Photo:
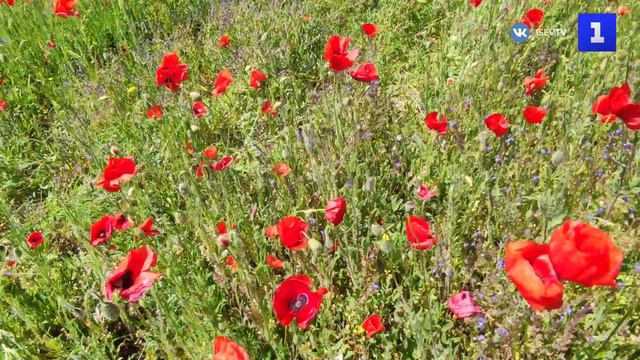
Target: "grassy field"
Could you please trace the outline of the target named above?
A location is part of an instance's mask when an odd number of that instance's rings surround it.
[[[619,120],[606,125],[591,111],[595,100],[626,81],[633,90],[631,98],[640,102],[640,1],[486,1],[474,8],[465,0],[282,1],[278,0],[161,1],[79,0],[76,9],[81,16],[57,17],[49,0],[17,1],[13,7],[0,3],[0,96],[7,108],[0,112],[0,255],[7,258],[0,265],[0,355],[6,359],[211,359],[213,338],[223,335],[242,345],[253,359],[640,359],[640,191],[640,136]],[[566,281],[562,308],[542,312],[530,308],[504,270],[505,244],[526,238],[544,244],[566,218],[585,222],[608,233],[625,256],[615,287],[585,287]],[[306,331],[278,324],[273,305],[274,291],[288,276],[305,273],[313,280],[312,289],[327,288],[316,318]],[[137,303],[105,296],[105,281],[128,252],[145,244],[158,255],[153,271],[163,274]],[[617,19],[617,51],[612,53],[577,53],[577,13],[614,13],[620,4],[632,11]],[[361,49],[356,63],[374,62],[380,75],[379,83],[356,82],[345,72],[331,72],[322,56],[328,39],[334,34],[351,37],[351,48]],[[308,248],[296,252],[265,236],[266,229],[291,214],[308,222]],[[544,10],[543,29],[568,29],[565,36],[537,36],[519,45],[509,38],[509,28],[534,6]],[[132,157],[138,167],[135,176],[114,193],[95,185],[110,157]],[[156,83],[156,71],[164,56],[174,51],[188,67],[188,78],[175,93]],[[101,217],[122,212],[136,224],[129,231],[115,231],[106,244],[91,246],[90,229]],[[404,223],[411,214],[428,220],[437,243],[423,252],[410,247]],[[449,297],[467,289],[483,313],[458,320],[447,307]],[[195,171],[207,147],[235,160],[224,172],[205,168],[200,178]],[[348,201],[343,223],[335,227],[324,219],[325,203],[339,196]],[[486,115],[501,113],[509,120],[508,135],[497,137],[484,124]],[[426,128],[424,117],[435,110],[450,119],[446,136]],[[527,97],[523,81],[541,69],[550,77],[546,86]],[[521,112],[527,105],[545,106],[549,113],[540,125],[527,124]],[[210,95],[218,73],[228,67],[234,81],[220,97]],[[368,339],[361,324],[371,314],[379,314],[386,329]],[[158,236],[144,237],[136,227],[153,217]],[[268,74],[260,89],[248,87],[252,69]],[[421,201],[415,191],[423,183],[437,193],[431,200]],[[26,239],[34,231],[43,232],[44,244],[32,250]],[[273,270],[264,260],[271,253],[284,262],[283,270]],[[360,28],[366,22],[377,24],[378,34],[369,39]],[[159,120],[146,118],[148,108],[160,104],[164,114]],[[196,119],[191,106],[199,98],[207,112]],[[273,173],[278,162],[292,169],[284,178]],[[263,114],[263,101],[271,101],[278,115]],[[222,220],[230,230],[222,239],[216,226]],[[231,37],[227,48],[217,42],[224,33]],[[238,269],[227,265],[232,255]]]

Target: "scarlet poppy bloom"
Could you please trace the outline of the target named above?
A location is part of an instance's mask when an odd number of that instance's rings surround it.
[[[235,272],[238,270],[238,266],[233,256],[228,256],[226,259],[226,264],[230,267],[233,272]]]
[[[357,81],[364,82],[371,82],[379,79],[375,65],[372,63],[366,63],[359,66],[356,71],[352,71],[349,73],[352,78]]]
[[[114,292],[118,290],[121,298],[130,302],[137,302],[150,289],[156,280],[160,278],[163,274],[149,271],[150,267],[154,266],[157,261],[157,254],[153,252],[150,248],[144,246],[137,249],[131,250],[115,269],[107,278],[105,286],[106,299],[110,301]]]
[[[422,218],[412,215],[406,220],[405,225],[407,237],[413,248],[417,250],[426,250],[433,246],[437,242],[430,232],[430,224]]]
[[[51,48],[55,48],[57,47],[57,43],[54,41],[50,41],[46,44]]]
[[[436,131],[441,135],[446,135],[447,131],[447,118],[441,115],[438,121],[438,112],[430,112],[424,119],[426,126],[430,129]]]
[[[278,236],[278,230],[277,225],[272,225],[274,226],[268,226],[265,230],[265,236],[270,239],[272,239]]]
[[[547,114],[547,110],[542,107],[531,106],[527,106],[523,111],[523,115],[526,121],[531,124],[537,124],[541,123]]]
[[[205,176],[203,168],[207,167],[207,166],[204,161],[200,161],[199,165],[197,166],[195,171],[196,171],[197,178],[201,179]]]
[[[469,0],[470,5],[473,7],[477,7],[481,4],[482,0]]]
[[[261,81],[265,81],[267,79],[267,75],[262,73],[259,70],[255,69],[251,72],[250,79],[250,87],[254,88],[255,89],[259,89],[261,86]]]
[[[14,2],[15,0],[0,0],[0,4],[4,3],[6,1],[7,5],[12,6],[14,6],[15,2]]]
[[[340,224],[343,220],[346,210],[347,203],[345,199],[341,197],[328,201],[325,208],[325,219],[329,222],[336,226]]]
[[[175,53],[171,53],[164,56],[161,64],[156,73],[156,84],[164,86],[171,91],[175,92],[181,88],[179,84],[188,79],[188,65],[180,63],[179,56]]]
[[[2,112],[6,111],[7,108],[7,104],[4,100],[0,99],[0,111]]]
[[[41,245],[44,241],[44,237],[41,232],[37,231],[35,231],[30,234],[27,239],[27,242],[31,249],[34,249]]]
[[[350,41],[350,37],[341,37],[337,35],[333,35],[327,42],[324,53],[324,58],[329,64],[330,69],[335,72],[339,72],[347,69],[353,65],[353,63],[359,54],[359,49],[348,51]]]
[[[268,255],[266,258],[266,263],[272,268],[278,270],[280,269],[284,269],[284,262],[279,259],[274,255]]]
[[[154,218],[148,218],[140,227],[140,229],[145,235],[150,237],[155,236],[160,234],[161,233],[157,230],[153,229],[154,222]]]
[[[619,16],[624,16],[630,13],[631,11],[629,7],[624,5],[620,5],[617,9],[617,12]]]
[[[426,185],[422,184],[418,186],[417,193],[418,198],[423,201],[427,201],[431,199],[436,196],[436,192],[429,189]]]
[[[508,131],[509,124],[507,120],[503,115],[498,113],[495,113],[485,118],[485,123],[488,129],[494,132],[497,137],[500,137],[506,134]]]
[[[204,156],[209,159],[216,159],[218,154],[218,150],[217,147],[215,147],[211,146],[213,147],[208,147],[204,152]]]
[[[129,218],[122,213],[119,213],[114,216],[114,229],[118,231],[124,231],[128,229],[129,227],[134,226],[134,222]]]
[[[55,6],[54,10],[56,15],[62,17],[73,16],[77,16],[81,15],[74,9],[77,5],[77,0],[56,0]]]
[[[224,156],[220,161],[212,163],[212,168],[216,171],[221,171],[226,169],[233,163],[234,159],[234,158],[229,156]]]
[[[217,75],[212,94],[215,97],[219,96],[227,90],[228,86],[232,83],[233,79],[231,74],[229,70],[225,68],[221,71]]]
[[[148,109],[146,114],[147,118],[152,119],[158,119],[162,117],[163,116],[163,112],[161,106],[159,105],[155,105]]]
[[[534,75],[534,77],[525,77],[523,82],[526,89],[525,94],[529,96],[533,94],[536,90],[540,89],[545,86],[549,79],[549,76],[545,75],[544,69],[539,69]]]
[[[308,240],[306,234],[309,229],[308,225],[301,218],[294,216],[286,216],[280,220],[280,221],[277,225],[278,234],[280,238],[282,245],[294,251],[303,250],[308,246]]]
[[[385,330],[385,327],[382,322],[381,318],[379,314],[374,314],[365,319],[361,326],[365,330],[367,338],[370,338],[376,334]]]
[[[131,180],[136,172],[136,166],[131,157],[123,158],[116,158],[110,157],[104,170],[96,185],[101,187],[110,192],[116,192],[121,189],[120,184]]]
[[[362,31],[369,37],[372,38],[376,36],[377,34],[377,27],[375,24],[371,23],[364,23],[361,27]]]
[[[109,240],[115,227],[116,220],[114,216],[110,215],[106,215],[101,218],[96,222],[92,226],[90,232],[90,245],[96,246],[101,244]]]
[[[221,47],[227,47],[229,46],[231,41],[231,37],[229,35],[225,34],[219,38],[218,43]]]
[[[600,114],[602,123],[609,123],[614,122],[619,116],[627,126],[632,130],[640,130],[640,104],[635,104],[631,102],[631,94],[632,90],[628,84],[624,82],[623,86],[611,88],[608,95],[599,96],[592,107],[592,112],[595,113]]]
[[[295,318],[298,327],[303,330],[307,329],[319,311],[323,295],[327,293],[327,288],[320,288],[315,292],[311,291],[311,279],[306,275],[293,275],[285,280],[279,285],[274,294],[273,301],[274,311],[279,323],[284,326],[288,326]]]
[[[278,114],[277,111],[274,110],[272,106],[271,101],[267,100],[263,103],[261,110],[263,113],[273,115],[271,116],[275,116]]]
[[[542,22],[544,18],[544,11],[538,8],[534,8],[527,11],[521,21],[523,23],[532,29],[538,28]]]
[[[628,128],[635,131],[640,131],[640,104],[636,103],[632,103],[624,106],[617,114],[623,121]]]
[[[228,230],[224,221],[220,221],[216,226],[216,230],[219,236],[217,237],[216,241],[219,247],[226,248],[229,246],[230,240],[228,233]]]
[[[558,277],[550,260],[549,253],[549,246],[538,244],[532,241],[524,240],[521,241],[511,242],[506,245],[505,256],[505,269],[509,278],[513,282],[520,293],[533,309],[540,311],[547,309],[556,309],[562,306],[563,286]]]
[[[482,312],[481,308],[475,305],[472,297],[469,291],[462,291],[450,297],[448,301],[448,307],[451,312],[459,319],[463,319],[474,315]]]
[[[213,360],[249,360],[249,356],[246,350],[235,342],[228,338],[223,336],[217,336],[214,341],[214,353]]]
[[[283,178],[289,174],[291,170],[290,166],[288,164],[282,163],[276,163],[274,167],[273,173],[281,178]]]
[[[549,241],[549,256],[554,269],[560,279],[576,282],[584,286],[616,286],[615,280],[620,271],[623,258],[623,254],[608,235],[598,228],[577,221],[567,220],[564,224],[554,230]]]
[[[206,113],[206,109],[205,104],[199,101],[196,101],[193,105],[192,110],[194,117],[199,118],[201,117]]]

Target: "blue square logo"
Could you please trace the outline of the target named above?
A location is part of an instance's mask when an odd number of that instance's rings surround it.
[[[578,15],[578,52],[616,52],[616,14],[598,14],[584,13]]]

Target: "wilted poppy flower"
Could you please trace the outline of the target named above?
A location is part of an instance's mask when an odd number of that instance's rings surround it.
[[[347,203],[345,199],[341,197],[333,199],[327,202],[325,209],[325,219],[329,222],[336,226],[340,224],[343,220],[346,210]]]
[[[529,96],[533,94],[536,90],[540,89],[545,86],[549,79],[549,76],[545,75],[544,69],[539,69],[534,75],[534,77],[525,77],[523,82],[526,89],[525,94]]]
[[[4,0],[0,0],[0,4],[4,3],[6,1],[7,5],[12,6],[16,5],[15,4],[15,0]]]
[[[361,27],[362,31],[369,37],[372,38],[376,36],[377,34],[377,27],[375,24],[371,23],[364,23]]]
[[[218,43],[221,47],[227,47],[229,46],[231,41],[231,37],[229,35],[225,34],[219,38]]]
[[[494,132],[496,136],[500,137],[506,134],[508,130],[509,124],[507,120],[503,115],[498,113],[495,113],[485,118],[485,123],[488,129]]]
[[[136,166],[131,157],[123,158],[118,158],[110,157],[104,170],[96,185],[101,187],[110,192],[116,192],[120,190],[120,184],[131,180],[136,172]]]
[[[337,35],[333,35],[327,42],[324,53],[324,59],[329,63],[329,67],[335,72],[339,72],[347,69],[353,65],[353,63],[359,54],[359,49],[348,51],[350,41],[349,37],[341,37]]]
[[[617,9],[617,12],[619,16],[624,16],[630,13],[631,11],[629,7],[624,5],[620,5]]]
[[[349,73],[352,78],[357,81],[364,82],[371,82],[379,79],[375,65],[372,63],[366,63],[359,66],[356,71],[352,71]]]
[[[436,196],[436,192],[429,189],[426,185],[422,184],[421,183],[418,187],[417,191],[417,195],[420,200],[425,201],[429,200]]]
[[[250,87],[254,88],[255,89],[259,89],[261,86],[261,81],[265,81],[267,79],[267,75],[262,73],[259,70],[255,69],[251,72],[250,79]]]
[[[47,44],[50,48],[55,48],[57,47],[57,43],[54,41],[48,41]]]
[[[417,250],[427,250],[437,242],[430,232],[430,224],[422,218],[413,215],[406,219],[405,225],[407,237],[413,248]]]
[[[278,234],[280,238],[282,245],[294,251],[305,249],[308,245],[308,241],[306,234],[309,229],[308,225],[301,218],[294,216],[286,216],[280,220],[280,221],[277,225]]]
[[[235,342],[228,338],[223,336],[217,336],[214,341],[214,353],[213,360],[249,360],[249,356],[246,350]]]
[[[576,282],[584,286],[616,286],[615,280],[620,271],[623,258],[623,254],[610,237],[603,231],[595,227],[577,221],[567,220],[564,224],[554,230],[549,241],[549,256],[554,269],[560,279]]]
[[[482,0],[469,0],[470,5],[473,7],[477,7],[481,4]]]
[[[205,177],[204,171],[203,169],[208,166],[206,164],[204,161],[200,161],[200,162],[196,168],[196,174],[197,178],[201,179]]]
[[[0,112],[2,112],[6,111],[7,107],[7,103],[4,100],[0,99]]]
[[[56,0],[54,10],[56,15],[62,17],[73,16],[77,16],[81,15],[74,9],[77,5],[77,0]]]
[[[274,226],[268,226],[265,230],[265,236],[270,239],[272,239],[278,236],[278,230],[277,225],[272,225]]]
[[[193,105],[192,110],[194,117],[198,118],[201,117],[206,113],[206,109],[205,104],[199,101],[196,101]]]
[[[430,112],[424,119],[426,126],[430,129],[438,132],[439,134],[444,135],[447,133],[447,118],[441,115],[438,121],[438,112]]]
[[[216,159],[218,154],[218,150],[217,147],[215,147],[211,146],[213,147],[208,147],[204,152],[204,156],[209,159]]]
[[[533,309],[540,311],[547,309],[556,309],[562,306],[563,286],[558,278],[549,258],[549,246],[538,244],[532,241],[523,240],[521,241],[511,242],[506,245],[505,256],[505,269],[509,278],[513,282],[520,293]]]
[[[272,106],[271,101],[267,100],[263,103],[261,110],[263,113],[273,115],[271,116],[275,116],[279,113],[276,112]]]
[[[291,169],[289,165],[284,163],[279,163],[275,164],[274,169],[273,171],[275,175],[280,176],[278,177],[283,178],[286,176],[290,173]]]
[[[114,291],[119,290],[119,297],[130,302],[137,302],[150,289],[156,280],[163,275],[155,272],[147,271],[157,263],[157,254],[146,246],[130,251],[126,257],[107,278],[105,285],[106,299],[111,300]]]
[[[277,270],[280,269],[284,269],[284,262],[279,259],[274,255],[268,255],[266,258],[266,263],[272,268]]]
[[[233,79],[231,74],[229,70],[225,68],[221,71],[217,75],[212,93],[215,98],[225,92],[230,84],[232,83]]]
[[[163,112],[161,106],[159,105],[155,105],[148,109],[146,114],[147,118],[152,119],[158,119],[162,117],[163,116]]]
[[[365,319],[361,326],[365,330],[367,338],[370,338],[376,334],[385,330],[385,327],[382,322],[381,318],[379,314],[374,314]]]
[[[236,271],[238,270],[238,266],[236,262],[234,257],[230,255],[226,259],[226,263],[234,273]]]
[[[161,64],[156,73],[156,84],[164,86],[174,93],[180,89],[180,83],[188,79],[188,65],[180,63],[179,56],[175,53],[171,53],[164,56]]]
[[[462,291],[450,297],[448,301],[448,307],[451,312],[459,319],[463,319],[474,315],[482,312],[481,308],[475,305],[472,297],[469,291]]]
[[[149,218],[140,226],[140,230],[147,236],[151,237],[159,234],[161,233],[157,230],[153,229],[154,222],[154,218]]]
[[[118,231],[124,231],[131,227],[132,226],[134,226],[134,222],[132,220],[122,213],[119,213],[114,216],[114,229]]]
[[[534,8],[527,11],[521,21],[523,23],[532,29],[538,28],[542,22],[544,18],[544,11],[538,8]]]
[[[323,288],[319,288],[316,292],[311,291],[311,279],[306,275],[293,275],[282,282],[275,291],[273,301],[274,311],[279,323],[284,326],[288,326],[295,318],[298,327],[305,331],[314,319],[320,308],[323,295],[327,293],[327,289]]]
[[[115,227],[116,220],[114,216],[110,215],[106,215],[101,218],[96,222],[92,226],[90,232],[90,245],[97,246],[109,240]]]
[[[523,114],[526,121],[531,124],[537,124],[541,123],[546,116],[547,112],[546,108],[533,106],[529,106],[524,109]]]
[[[216,171],[221,171],[226,169],[233,163],[234,159],[234,158],[229,156],[224,156],[220,161],[212,163],[212,168]]]
[[[37,231],[35,231],[30,234],[27,239],[27,242],[31,249],[34,249],[41,245],[44,241],[44,237],[41,232]]]

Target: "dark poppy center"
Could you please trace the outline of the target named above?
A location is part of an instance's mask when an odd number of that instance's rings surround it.
[[[133,274],[131,271],[127,270],[124,275],[117,280],[113,282],[113,286],[122,290],[125,290],[131,287],[134,283],[134,279]]]
[[[296,299],[289,304],[289,307],[292,312],[297,313],[301,311],[308,303],[309,300],[307,295],[305,294],[300,294]]]
[[[106,233],[103,229],[103,231],[101,231],[98,235],[99,238],[103,238],[106,237]]]

